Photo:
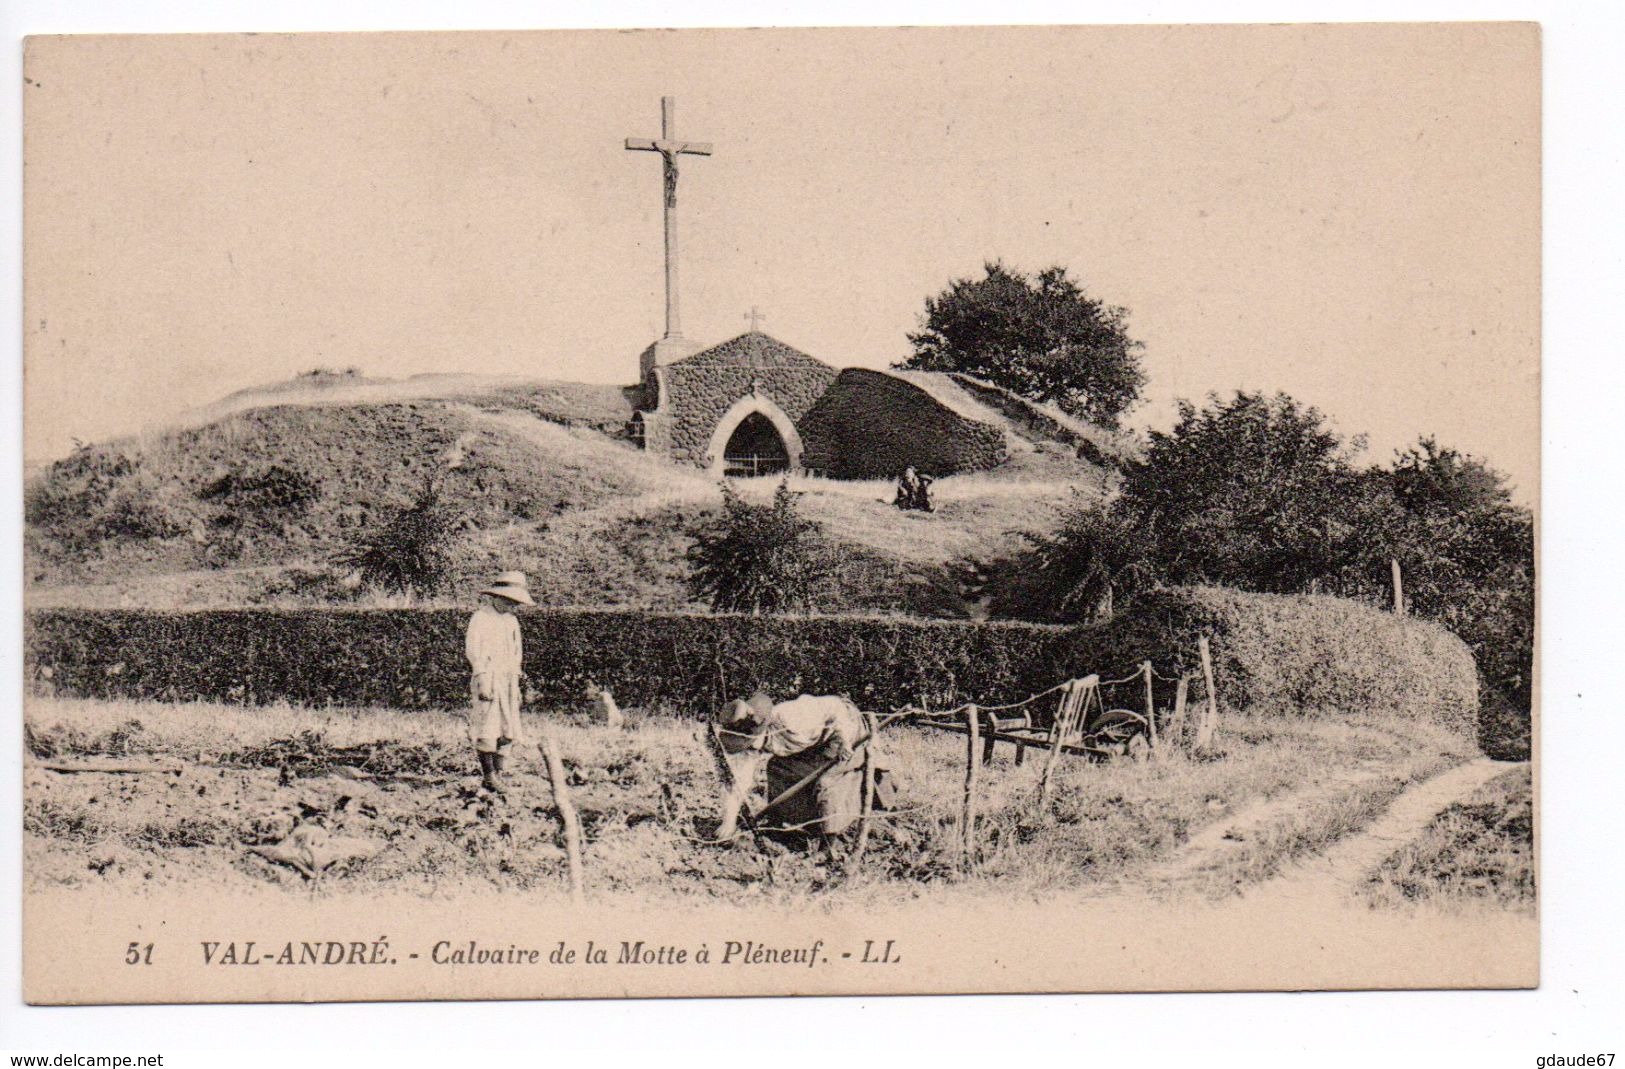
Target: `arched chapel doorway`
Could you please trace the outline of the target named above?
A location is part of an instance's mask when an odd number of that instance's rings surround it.
[[[751,477],[785,472],[791,466],[788,447],[772,421],[760,412],[751,412],[735,428],[724,449],[723,462],[723,474],[728,477]]]

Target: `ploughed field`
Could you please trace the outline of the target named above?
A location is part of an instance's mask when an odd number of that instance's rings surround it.
[[[1228,894],[1364,826],[1400,788],[1465,760],[1470,748],[1461,739],[1417,720],[1344,714],[1292,718],[1227,715],[1217,735],[1217,754],[1200,760],[1172,751],[1160,762],[1097,764],[1063,758],[1046,804],[1035,800],[1045,752],[1033,749],[1019,768],[1006,744],[979,776],[978,856],[968,872],[960,857],[960,826],[966,739],[902,724],[884,730],[884,752],[900,783],[895,811],[878,815],[861,864],[833,861],[792,844],[712,843],[719,783],[693,722],[632,714],[622,730],[596,725],[572,713],[551,713],[583,828],[586,893],[596,898],[700,898],[765,903],[913,898],[949,887],[1014,896],[1161,886],[1171,893]],[[443,713],[93,701],[35,697],[27,703],[24,830],[27,886],[35,891],[98,886],[123,893],[206,886],[228,892],[282,887],[291,895],[402,892],[434,896],[507,889],[562,897],[567,893],[564,845],[545,771],[534,746],[515,754],[503,797],[480,792],[461,717]],[[271,857],[297,841],[332,863],[315,881]],[[1269,834],[1245,843],[1223,828],[1250,813],[1270,815]],[[1165,879],[1188,845],[1203,852],[1198,878]],[[51,765],[147,768],[140,772],[53,771]]]

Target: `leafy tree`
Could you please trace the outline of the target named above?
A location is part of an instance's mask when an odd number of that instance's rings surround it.
[[[1440,509],[1457,514],[1481,513],[1511,506],[1511,497],[1503,476],[1481,460],[1442,446],[1431,436],[1423,436],[1416,445],[1398,454],[1392,467],[1392,479],[1395,493],[1408,510],[1415,512]]]
[[[365,583],[398,593],[432,594],[443,588],[452,570],[453,560],[450,548],[457,534],[459,518],[442,505],[439,485],[427,480],[413,502],[383,523],[363,533],[335,558],[339,563],[358,569]]]
[[[1345,442],[1313,407],[1303,406],[1288,396],[1239,391],[1228,402],[1211,395],[1205,409],[1181,401],[1177,423],[1170,432],[1152,432],[1144,457],[1125,466],[1120,505],[1151,543],[1150,554],[1160,578],[1169,583],[1211,583],[1267,592],[1333,591],[1363,541],[1384,527],[1391,509],[1381,490],[1362,479],[1351,460],[1364,441]]]
[[[1499,712],[1502,723],[1483,742],[1500,756],[1526,756],[1529,712],[1532,704],[1535,574],[1533,517],[1529,510],[1513,504],[1503,476],[1478,459],[1441,446],[1433,438],[1423,438],[1416,446],[1399,454],[1387,477],[1402,512],[1390,532],[1391,554],[1403,564],[1406,594],[1414,612],[1438,620],[1469,644],[1479,665],[1486,707]]]
[[[1508,579],[1507,569],[1533,572],[1533,521],[1529,511],[1513,504],[1503,476],[1480,460],[1440,446],[1433,438],[1424,437],[1419,444],[1398,454],[1391,469],[1371,473],[1386,478],[1398,511],[1389,529],[1387,552],[1403,564],[1407,598],[1414,610],[1430,617],[1449,619],[1462,596],[1499,576]]]
[[[1128,337],[1126,310],[1092,298],[1058,265],[1030,276],[996,262],[984,264],[985,278],[953,280],[943,293],[927,299],[920,332],[908,335],[915,352],[899,368],[959,372],[982,378],[1034,400],[1052,402],[1073,414],[1114,428],[1120,415],[1135,403],[1146,378],[1139,364],[1143,344]]]
[[[801,516],[787,482],[781,482],[770,505],[754,505],[743,500],[729,483],[722,485],[723,505],[721,516],[698,531],[688,554],[690,568],[689,587],[694,596],[707,600],[714,611],[732,611],[756,614],[808,609],[832,571],[832,562],[816,522]]]
[[[1441,623],[1468,643],[1478,664],[1484,708],[1480,744],[1497,756],[1527,756],[1532,680],[1535,577],[1532,515],[1513,503],[1503,477],[1483,462],[1424,438],[1385,467],[1354,465],[1363,440],[1344,441],[1317,411],[1283,395],[1239,392],[1226,401],[1212,396],[1202,410],[1183,401],[1173,430],[1151,433],[1144,456],[1124,466],[1120,495],[1108,509],[1076,508],[1054,536],[1033,540],[1033,549],[1019,561],[993,607],[1000,615],[1086,621],[1149,585],[1207,583],[1274,593],[1323,592],[1389,604],[1392,560],[1400,561],[1410,611]]]

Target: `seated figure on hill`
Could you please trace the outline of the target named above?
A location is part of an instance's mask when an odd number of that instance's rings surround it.
[[[906,468],[899,480],[894,503],[897,508],[905,510],[933,511],[929,495],[929,487],[932,480],[929,476],[917,472],[915,468],[911,466]]]

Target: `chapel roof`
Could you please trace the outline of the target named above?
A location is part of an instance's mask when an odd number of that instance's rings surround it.
[[[979,422],[1002,425],[1003,421],[985,404],[965,390],[949,373],[891,368],[882,373],[911,384],[923,391],[939,404],[964,418]]]
[[[760,331],[749,331],[736,337],[675,362],[672,367],[738,366],[772,368],[814,367],[828,369],[829,365]]]

